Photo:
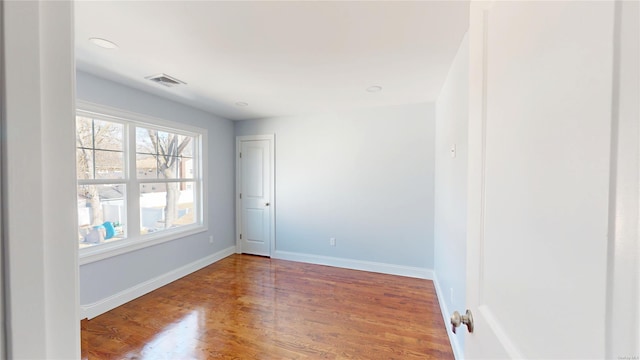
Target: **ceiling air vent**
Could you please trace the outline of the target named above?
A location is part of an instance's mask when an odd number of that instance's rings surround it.
[[[169,87],[173,87],[177,85],[184,84],[186,84],[186,82],[180,80],[163,73],[159,74],[145,77],[147,79],[165,86]]]

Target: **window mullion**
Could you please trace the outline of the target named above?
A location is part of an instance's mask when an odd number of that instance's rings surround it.
[[[95,172],[96,164],[95,141],[95,119],[91,119],[91,129],[92,149],[91,148],[92,155],[92,169],[91,167],[92,175],[92,179],[96,179],[96,170]]]
[[[200,223],[205,223],[204,214],[204,205],[203,203],[205,199],[204,192],[203,174],[204,166],[203,145],[204,147],[203,139],[203,135],[194,136],[195,143],[193,148],[194,156],[193,176],[195,180],[195,198],[198,203],[194,208],[196,209],[196,217]],[[196,160],[198,164],[194,164]]]
[[[127,180],[126,178],[124,179],[81,179],[77,180],[78,185],[108,185],[127,184]]]
[[[127,208],[128,230],[129,230],[128,237],[131,238],[136,238],[140,236],[140,187],[137,180],[136,161],[136,128],[134,124],[128,123],[126,127],[127,129],[127,147],[126,151],[127,157],[128,180],[127,185],[127,197],[128,203]]]
[[[163,178],[156,179],[150,178],[152,179],[143,179],[137,180],[138,185],[139,184],[152,183],[175,183],[188,182],[192,182],[197,181],[197,178],[173,178],[169,179]]]

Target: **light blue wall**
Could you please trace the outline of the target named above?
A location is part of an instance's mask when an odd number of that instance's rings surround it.
[[[449,71],[447,78],[435,105],[436,130],[435,171],[435,273],[449,314],[455,311],[464,312],[466,300],[467,196],[467,136],[468,122],[469,44],[467,36],[465,36]],[[454,337],[459,341],[460,349],[464,349],[464,330]],[[456,147],[456,158],[451,158],[450,149],[454,143]]]
[[[204,232],[129,253],[80,266],[80,304],[84,305],[92,303],[220,251],[235,244],[234,182],[234,155],[235,147],[232,121],[162,98],[81,72],[77,72],[77,95],[78,99],[137,113],[208,129],[208,153],[206,157],[208,173],[208,215],[209,231]],[[214,236],[214,244],[209,243],[209,235]]]
[[[276,250],[429,269],[433,268],[434,143],[434,108],[430,103],[301,116],[240,121],[235,124],[236,135],[251,135],[275,133],[276,213]],[[329,246],[329,237],[336,237],[337,247]]]
[[[434,108],[432,104],[415,104],[345,112],[235,122],[235,135],[276,133],[276,250],[428,269],[434,268]],[[79,71],[77,75],[77,97],[82,100],[209,129],[209,231],[111,258],[84,265],[80,269],[80,303],[84,305],[95,302],[234,245],[234,158],[234,123],[211,114]],[[337,247],[329,246],[329,237],[337,238]],[[208,235],[214,235],[214,245],[208,243]]]

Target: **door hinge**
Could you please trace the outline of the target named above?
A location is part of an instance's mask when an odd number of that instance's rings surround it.
[[[242,240],[242,234],[240,234],[240,240]]]
[[[239,156],[241,158],[242,158],[242,154],[240,151]]]
[[[240,193],[239,196],[240,199],[242,199],[242,193]]]

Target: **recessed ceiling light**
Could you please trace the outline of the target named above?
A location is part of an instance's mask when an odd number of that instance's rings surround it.
[[[367,92],[373,92],[371,93],[379,92],[383,89],[382,88],[381,86],[371,86],[366,89]]]
[[[239,107],[245,107],[249,105],[248,103],[244,102],[236,102],[235,105]]]
[[[108,40],[101,38],[90,38],[89,41],[95,45],[106,49],[117,49],[118,45]]]

